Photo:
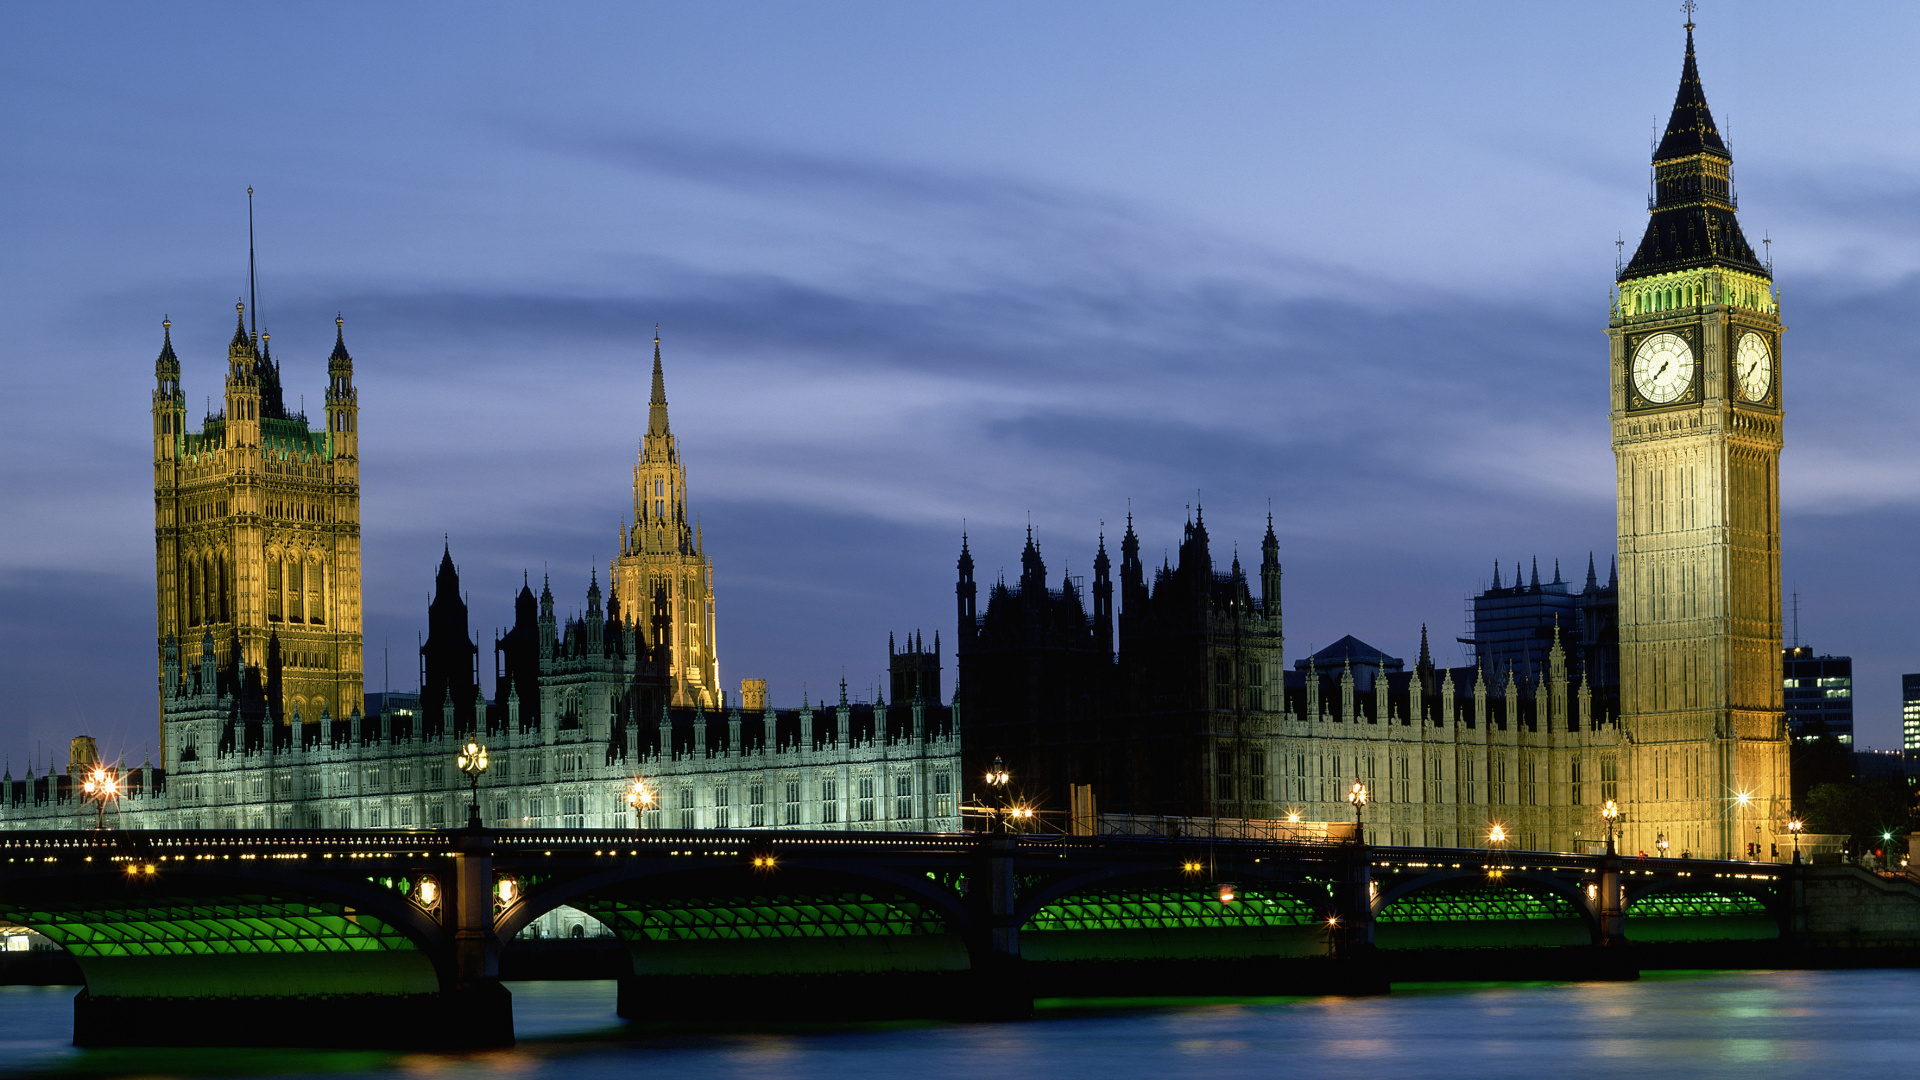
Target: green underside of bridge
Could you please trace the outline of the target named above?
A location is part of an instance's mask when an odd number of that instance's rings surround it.
[[[409,939],[381,919],[335,902],[246,895],[163,899],[137,906],[112,906],[96,902],[50,900],[32,904],[0,904],[0,918],[33,928],[67,949],[78,961],[91,993],[98,995],[208,997],[432,993],[439,987],[430,962]]]

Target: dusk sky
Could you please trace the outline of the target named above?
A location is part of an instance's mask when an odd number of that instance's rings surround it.
[[[590,567],[606,575],[645,418],[653,325],[661,325],[672,419],[715,570],[722,684],[764,676],[778,705],[878,682],[890,630],[953,638],[953,568],[964,520],[983,578],[1014,571],[1030,519],[1052,576],[1089,574],[1097,534],[1118,535],[1130,504],[1149,562],[1174,545],[1198,491],[1220,562],[1257,551],[1270,501],[1282,547],[1288,661],[1350,633],[1411,662],[1425,622],[1442,660],[1462,661],[1465,599],[1519,559],[1582,576],[1591,551],[1605,574],[1615,532],[1605,332],[1617,236],[1633,245],[1644,226],[1650,139],[1672,104],[1684,47],[1677,2],[1595,4],[22,4],[0,6],[0,275],[0,686],[0,749],[17,774],[83,732],[136,761],[156,743],[150,400],[162,316],[171,315],[192,419],[219,397],[235,302],[247,288],[246,187],[257,189],[260,317],[282,366],[288,401],[318,415],[336,310],[344,315],[361,401],[367,680],[407,689],[443,534],[459,564],[483,653],[523,576],[549,573],[563,608],[582,607]],[[1859,744],[1897,747],[1900,673],[1920,670],[1920,432],[1911,418],[1920,396],[1920,6],[1715,3],[1697,13],[1701,78],[1734,154],[1745,234],[1771,237],[1785,323],[1784,583],[1798,593],[1801,642],[1855,659]]]

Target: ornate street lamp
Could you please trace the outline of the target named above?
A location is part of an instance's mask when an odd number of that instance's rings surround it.
[[[996,755],[985,776],[985,781],[991,793],[988,803],[988,810],[992,827],[1004,828],[1005,824],[1004,818],[1011,811],[1007,804],[1007,788],[1010,782],[1010,775],[1001,756]]]
[[[1615,825],[1620,813],[1615,800],[1606,800],[1601,812],[1606,828],[1606,854],[1610,856],[1615,854]]]
[[[1655,846],[1661,858],[1666,858],[1670,845],[1663,832],[1658,834]]]
[[[1508,837],[1503,825],[1499,823],[1494,823],[1489,828],[1487,836],[1490,847],[1504,845]]]
[[[1801,858],[1799,844],[1799,838],[1805,824],[1797,817],[1789,820],[1786,825],[1793,842],[1793,860],[1795,864],[1799,863]]]
[[[83,781],[82,787],[86,800],[94,802],[97,810],[96,829],[104,829],[104,810],[109,803],[117,800],[121,793],[119,776],[104,766],[96,765]]]
[[[1744,840],[1744,817],[1746,809],[1752,801],[1752,793],[1745,791],[1738,791],[1736,795],[1736,825],[1743,838],[1742,843],[1747,845],[1744,854],[1750,857],[1757,853],[1753,844]]]
[[[1356,813],[1356,843],[1364,845],[1363,809],[1369,798],[1368,790],[1362,782],[1356,780],[1351,787],[1347,797],[1348,801],[1353,805]]]
[[[469,828],[477,829],[482,827],[477,791],[481,775],[488,767],[488,755],[486,747],[471,736],[457,754],[456,764],[460,772],[467,776],[470,784]]]
[[[642,779],[636,777],[626,795],[626,802],[636,812],[636,829],[644,828],[643,814],[655,807],[655,795],[649,785]]]

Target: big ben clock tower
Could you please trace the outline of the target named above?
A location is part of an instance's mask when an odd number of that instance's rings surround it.
[[[1737,858],[1755,850],[1766,858],[1788,815],[1789,779],[1781,684],[1780,527],[1778,465],[1782,442],[1781,325],[1770,265],[1757,259],[1737,221],[1731,156],[1712,119],[1697,70],[1690,19],[1682,77],[1669,124],[1652,160],[1651,219],[1631,261],[1619,272],[1610,328],[1612,440],[1617,462],[1621,707],[1628,750],[1627,848],[1650,851],[1664,838],[1674,852]]]

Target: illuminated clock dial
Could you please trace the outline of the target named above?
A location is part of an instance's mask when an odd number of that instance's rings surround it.
[[[1735,360],[1735,372],[1741,396],[1746,400],[1755,402],[1764,401],[1771,387],[1772,373],[1772,359],[1769,347],[1763,335],[1755,332],[1749,332],[1742,335],[1737,346]]]
[[[1662,404],[1676,400],[1691,386],[1695,364],[1691,347],[1676,334],[1662,332],[1647,339],[1636,350],[1632,363],[1632,376],[1637,393],[1649,403]]]

